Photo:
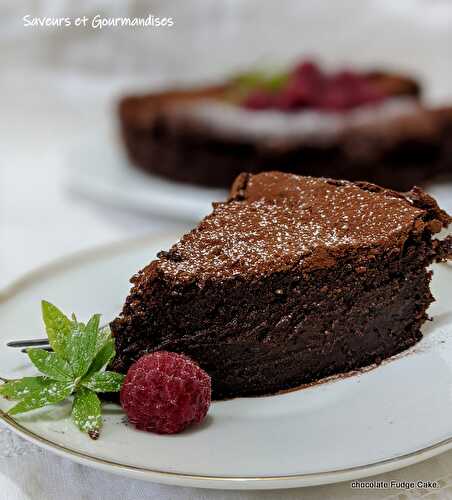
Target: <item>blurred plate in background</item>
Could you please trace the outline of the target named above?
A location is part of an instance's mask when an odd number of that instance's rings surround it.
[[[121,148],[121,144],[118,138],[106,138],[98,136],[90,136],[71,149],[67,155],[68,177],[68,187],[73,193],[87,197],[101,203],[121,208],[184,221],[197,222],[211,211],[211,205],[213,201],[221,201],[225,199],[228,191],[221,189],[209,188],[174,182],[149,174],[144,173],[137,169],[132,167]]]
[[[119,138],[99,136],[86,138],[70,150],[67,156],[68,176],[68,188],[74,193],[104,204],[155,216],[197,223],[203,217],[210,213],[212,202],[226,200],[227,190],[180,183],[142,172],[131,165],[124,152]],[[442,208],[452,214],[452,182],[444,182],[427,185],[426,190],[435,197]]]

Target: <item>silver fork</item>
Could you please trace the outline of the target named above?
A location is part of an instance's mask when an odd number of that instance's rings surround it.
[[[14,341],[10,341],[6,343],[6,347],[17,348],[21,348],[21,352],[26,353],[28,348],[33,347],[39,347],[50,352],[54,352],[50,345],[48,338],[41,338],[39,339],[34,339]],[[109,327],[109,322],[100,326],[100,330],[102,330]]]
[[[42,338],[43,339],[33,339],[7,342],[6,346],[13,348],[21,348],[21,352],[26,353],[28,348],[33,347],[39,347],[47,351],[51,352],[54,350],[50,346],[47,337],[46,339]]]

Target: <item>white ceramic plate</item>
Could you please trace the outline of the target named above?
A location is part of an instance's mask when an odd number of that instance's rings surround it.
[[[171,484],[215,488],[282,488],[329,483],[385,472],[421,461],[452,447],[452,304],[450,300],[452,268],[443,264],[434,266],[433,292],[437,299],[429,311],[436,321],[425,324],[423,340],[411,350],[370,371],[282,395],[257,398],[243,398],[212,404],[207,420],[200,426],[176,436],[162,436],[139,432],[126,425],[120,407],[107,406],[105,424],[100,440],[94,442],[74,428],[69,419],[69,405],[24,415],[14,421],[2,413],[2,417],[13,430],[37,444],[82,463],[126,475]],[[8,340],[42,336],[39,301],[44,297],[68,312],[75,311],[82,319],[94,312],[102,312],[105,319],[112,319],[120,309],[128,290],[128,278],[155,256],[157,251],[170,245],[179,235],[171,234],[122,244],[70,258],[29,275],[4,293],[0,301],[1,330],[0,363],[1,376],[17,377],[34,373],[24,355],[3,345]],[[9,404],[0,399],[0,409],[4,411]]]
[[[68,170],[68,186],[70,190],[99,202],[152,215],[158,215],[193,222],[197,222],[211,211],[212,201],[223,201],[227,195],[227,190],[210,188],[175,182],[156,176],[145,173],[131,166],[125,155],[120,139],[116,137],[106,137],[100,136],[88,137],[72,148],[66,159]]]

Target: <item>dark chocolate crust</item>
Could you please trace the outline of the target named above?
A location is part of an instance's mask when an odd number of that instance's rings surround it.
[[[223,86],[183,91],[172,91],[124,98],[119,105],[120,126],[127,152],[132,164],[146,171],[179,181],[214,186],[227,187],[244,169],[249,173],[277,170],[301,175],[327,177],[356,181],[364,180],[395,189],[406,190],[413,185],[423,185],[438,174],[450,172],[452,164],[452,108],[428,109],[420,105],[409,114],[398,118],[393,116],[364,125],[348,126],[332,141],[309,141],[300,133],[300,141],[289,140],[273,142],[244,137],[210,128],[185,112],[181,113],[188,105],[209,100],[221,99],[228,86]],[[420,92],[419,86],[413,80],[395,75],[373,72],[374,78],[390,95],[418,97]]]
[[[121,314],[111,325],[118,352],[110,368],[124,373],[143,354],[158,350],[181,352],[190,356],[211,375],[214,399],[269,394],[376,363],[411,346],[421,338],[420,326],[427,319],[426,310],[433,299],[429,289],[431,274],[426,268],[432,261],[448,259],[452,252],[451,238],[441,241],[431,238],[450,222],[450,217],[437,206],[436,201],[417,187],[407,193],[391,191],[372,184],[298,177],[290,174],[271,172],[254,176],[244,173],[234,182],[228,202],[215,204],[213,212],[168,251],[160,252],[159,257],[131,279],[133,286]]]

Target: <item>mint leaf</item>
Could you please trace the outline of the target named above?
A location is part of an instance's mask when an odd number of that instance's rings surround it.
[[[235,86],[242,91],[250,91],[258,88],[272,91],[276,91],[280,89],[288,82],[290,75],[288,71],[251,71],[251,72],[240,74],[235,81]]]
[[[55,353],[60,354],[63,358],[67,359],[67,345],[71,332],[71,322],[57,307],[50,303],[44,300],[41,302],[43,319],[50,344],[55,352]]]
[[[13,415],[22,413],[49,405],[61,402],[71,395],[74,389],[74,384],[71,382],[61,382],[48,379],[44,379],[41,387],[36,389],[30,390],[23,399],[8,411],[8,414]]]
[[[86,326],[74,320],[72,324],[71,336],[68,346],[68,351],[70,355],[69,363],[70,363],[75,377],[81,377],[86,374],[96,354],[96,348],[100,315],[97,314],[92,316]]]
[[[30,348],[26,350],[29,357],[33,364],[37,367],[39,371],[51,378],[60,381],[64,381],[71,380],[73,377],[72,371],[69,363],[62,358],[57,354],[53,352],[49,352],[43,349],[35,348]]]
[[[39,376],[37,377],[25,377],[21,379],[16,379],[8,381],[4,384],[0,385],[0,394],[7,399],[14,400],[19,400],[24,398],[32,392],[34,391],[43,389],[45,387],[48,380],[46,377]]]
[[[125,375],[114,372],[108,371],[103,372],[99,372],[86,379],[82,380],[82,385],[96,392],[119,392],[124,381]]]
[[[96,345],[96,355],[112,338],[111,330],[109,325],[104,326],[98,330],[98,333]]]
[[[280,89],[285,85],[286,85],[289,79],[289,73],[287,72],[282,72],[278,73],[275,73],[271,75],[268,76],[264,84],[266,88],[272,91],[276,91]]]
[[[84,387],[80,387],[75,396],[72,409],[72,420],[82,432],[87,432],[92,439],[97,439],[102,425],[101,408],[101,403],[97,395],[92,391]]]
[[[107,365],[115,355],[115,345],[114,341],[111,337],[97,354],[91,365],[87,374],[87,378],[88,377],[99,371]]]

